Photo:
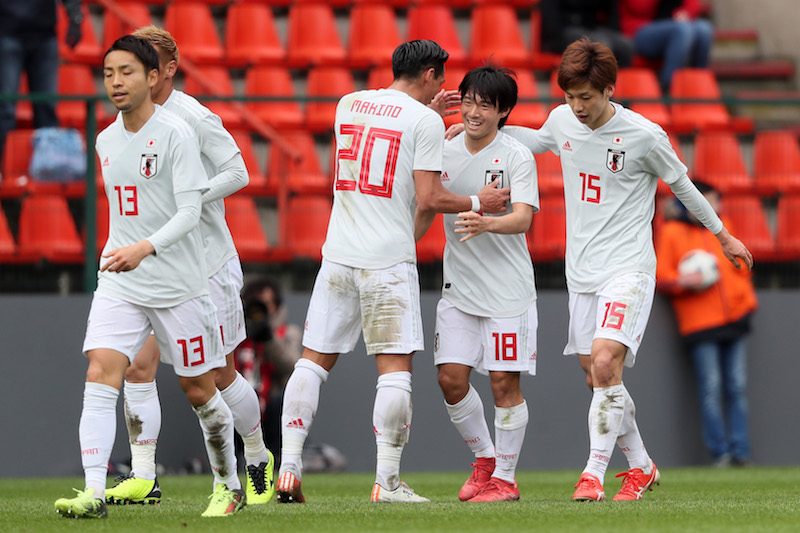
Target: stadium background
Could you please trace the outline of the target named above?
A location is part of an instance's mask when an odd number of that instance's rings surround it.
[[[115,36],[127,31],[119,16],[132,22],[164,24],[178,38],[184,71],[197,74],[178,83],[194,96],[215,93],[228,99],[211,103],[240,142],[251,176],[251,185],[227,201],[228,219],[248,277],[270,275],[288,289],[291,320],[301,324],[330,210],[332,105],[336,97],[355,88],[385,86],[390,52],[402,38],[437,38],[451,53],[446,86],[454,89],[465,69],[489,56],[519,72],[523,100],[509,123],[540,124],[550,106],[562,96],[553,87],[551,71],[558,58],[538,51],[538,28],[541,23],[536,1],[472,2],[464,0],[408,2],[278,0],[257,2],[93,0],[85,3],[84,38],[74,51],[63,49],[59,85],[58,112],[61,123],[84,131],[92,147],[95,128],[107,124],[111,114],[103,98],[98,66],[103,51]],[[660,119],[695,176],[714,182],[726,191],[726,209],[736,225],[734,230],[753,249],[761,306],[750,343],[750,392],[754,461],[761,464],[797,464],[791,445],[799,437],[792,379],[800,368],[796,358],[800,243],[800,100],[796,75],[800,44],[793,0],[718,0],[710,3],[717,32],[711,70],[686,73],[686,92],[653,93],[651,64],[640,62],[644,70],[622,73],[617,93],[621,100]],[[76,438],[84,367],[79,354],[98,251],[104,241],[107,205],[90,173],[86,183],[63,185],[29,180],[31,106],[23,95],[18,102],[18,130],[9,134],[0,183],[0,318],[3,426],[18,437],[0,440],[1,456],[26,458],[3,466],[5,475],[73,474],[80,470]],[[540,377],[525,384],[533,415],[522,468],[555,468],[579,466],[585,451],[585,427],[564,421],[583,419],[587,394],[575,365],[559,356],[567,321],[563,274],[563,209],[557,158],[537,155],[543,204],[530,233],[540,295]],[[663,466],[704,463],[691,371],[681,352],[669,309],[659,296],[642,349],[643,357],[626,382],[637,398],[643,431]],[[360,346],[325,388],[325,401],[311,439],[334,444],[345,452],[353,470],[372,469],[373,445],[368,433],[374,376]],[[416,358],[415,428],[405,463],[410,470],[461,468],[470,459],[447,422],[426,350]],[[161,390],[165,413],[159,460],[176,469],[188,456],[203,457],[198,430],[169,372],[162,370]],[[441,269],[442,230],[434,228],[419,246],[428,345]],[[33,385],[39,393],[35,401],[18,408],[14,400]],[[114,458],[124,457],[124,439],[119,438]],[[239,113],[233,100],[245,101],[247,113]],[[700,99],[694,103],[674,103],[670,98]],[[96,202],[99,216],[88,216]]]

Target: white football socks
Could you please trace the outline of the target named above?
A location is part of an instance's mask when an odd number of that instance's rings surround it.
[[[281,419],[282,429],[282,448],[280,473],[290,470],[299,479],[302,473],[302,453],[304,444],[318,407],[320,390],[321,386],[327,379],[329,373],[319,365],[307,359],[299,359],[295,365],[294,370],[285,387]]]
[[[624,386],[621,384],[608,387],[595,387],[588,415],[588,422],[590,442],[590,453],[584,472],[596,476],[602,484],[623,420],[625,403]]]
[[[255,391],[238,371],[235,380],[228,387],[221,391],[222,397],[232,412],[235,430],[241,436],[244,443],[244,455],[247,465],[257,465],[268,460],[266,447],[263,438],[261,427],[261,415],[258,397]]]
[[[156,382],[142,383],[132,383],[125,380],[124,389],[124,408],[125,419],[128,431],[131,454],[131,466],[132,472],[137,478],[152,480],[156,478],[156,467],[155,458],[162,417]]]
[[[495,449],[484,414],[484,407],[479,394],[471,384],[468,392],[462,400],[452,405],[445,403],[450,419],[467,445],[477,458],[489,458],[495,456]]]
[[[223,483],[231,490],[240,489],[241,485],[237,474],[234,444],[234,432],[233,417],[229,408],[223,399],[219,391],[215,391],[214,396],[203,406],[193,408],[199,420],[203,433],[209,461],[214,475],[215,484]]]
[[[629,393],[623,384],[623,390],[625,401],[624,415],[622,424],[619,435],[616,442],[618,446],[625,455],[628,461],[630,469],[639,468],[646,474],[650,473],[652,463],[643,443],[635,417],[635,405]]]
[[[101,383],[86,382],[84,390],[83,407],[79,425],[79,434],[82,464],[85,474],[85,488],[94,488],[94,497],[104,499],[108,464],[115,438],[116,428],[116,404],[120,392],[115,388]]]
[[[492,476],[514,484],[515,479],[515,472],[529,419],[527,403],[523,400],[521,404],[507,408],[495,407],[495,427],[496,457],[495,469]]]
[[[400,483],[400,462],[404,446],[408,441],[412,416],[411,389],[411,373],[407,371],[385,373],[378,377],[373,414],[373,424],[377,448],[376,483],[388,490],[396,490]]]

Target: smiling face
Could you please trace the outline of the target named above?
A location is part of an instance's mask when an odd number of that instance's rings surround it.
[[[158,80],[158,71],[154,69],[146,72],[143,64],[133,53],[121,50],[114,50],[105,56],[103,69],[105,90],[110,100],[119,111],[126,113],[136,110],[149,98],[151,90]]]
[[[509,114],[509,110],[500,112],[497,105],[483,99],[478,95],[473,92],[469,92],[462,98],[461,109],[461,113],[465,129],[465,133],[470,139],[475,140],[483,139],[490,135],[494,135],[498,129],[500,121]]]
[[[587,81],[586,82],[572,87],[565,91],[565,98],[567,103],[578,120],[592,129],[596,129],[604,124],[613,114],[613,109],[610,105],[609,101],[615,87],[611,84],[601,91],[592,86],[591,82]]]

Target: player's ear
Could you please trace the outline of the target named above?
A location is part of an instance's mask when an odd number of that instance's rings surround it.
[[[171,60],[164,66],[165,70],[166,78],[169,79],[173,78],[176,74],[178,66],[177,61]]]
[[[149,69],[147,76],[147,82],[149,87],[152,88],[155,86],[158,81],[159,71],[159,70],[154,68],[150,70]]]
[[[607,86],[604,91],[604,96],[610,99],[613,95],[615,90],[615,85],[612,84]]]

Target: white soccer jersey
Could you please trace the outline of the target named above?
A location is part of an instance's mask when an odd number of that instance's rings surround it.
[[[176,114],[188,123],[198,137],[202,162],[209,179],[219,173],[219,168],[241,151],[230,133],[224,128],[220,118],[194,98],[178,90],[173,90],[163,107]],[[206,265],[210,276],[219,271],[228,260],[237,254],[233,240],[225,219],[224,199],[203,203],[200,226],[204,241]]]
[[[125,132],[121,112],[113,123],[97,136],[96,149],[101,165],[110,216],[109,237],[102,254],[113,249],[133,244],[150,236],[166,224],[178,212],[174,197],[176,193],[196,190],[202,192],[208,189],[208,181],[200,159],[197,138],[187,123],[163,107],[157,106],[154,114],[136,134]],[[98,293],[147,307],[171,307],[191,298],[208,293],[207,272],[203,256],[202,236],[199,227],[157,254],[146,257],[135,270],[124,272],[99,272],[98,277]]]
[[[337,154],[334,189],[334,201],[325,243],[322,249],[323,256],[330,261],[358,268],[381,269],[402,262],[416,262],[416,252],[414,236],[415,187],[413,170],[441,171],[444,128],[442,119],[437,113],[403,92],[390,89],[360,91],[344,96],[337,105],[335,128]]]
[[[495,318],[513,317],[525,312],[536,297],[534,274],[525,234],[502,234],[485,233],[464,242],[458,242],[464,235],[455,233],[456,214],[444,214],[446,241],[444,259],[442,295],[458,309],[472,315]],[[499,131],[496,138],[477,154],[472,154],[466,149],[464,133],[445,143],[442,184],[452,192],[461,195],[474,195],[494,179],[500,180],[499,187],[511,187],[511,203],[524,203],[533,206],[538,212],[539,202],[536,167],[533,157],[527,147]],[[512,212],[510,205],[507,211],[496,216]]]
[[[566,273],[569,290],[575,292],[595,292],[609,279],[626,272],[643,272],[655,275],[656,259],[653,244],[652,229],[657,181],[659,177],[669,185],[687,173],[687,168],[678,158],[662,128],[638,114],[613,102],[615,115],[596,131],[581,123],[566,104],[555,108],[539,131],[508,128],[507,132],[537,153],[549,150],[560,156],[564,182],[567,239],[566,254]]]

